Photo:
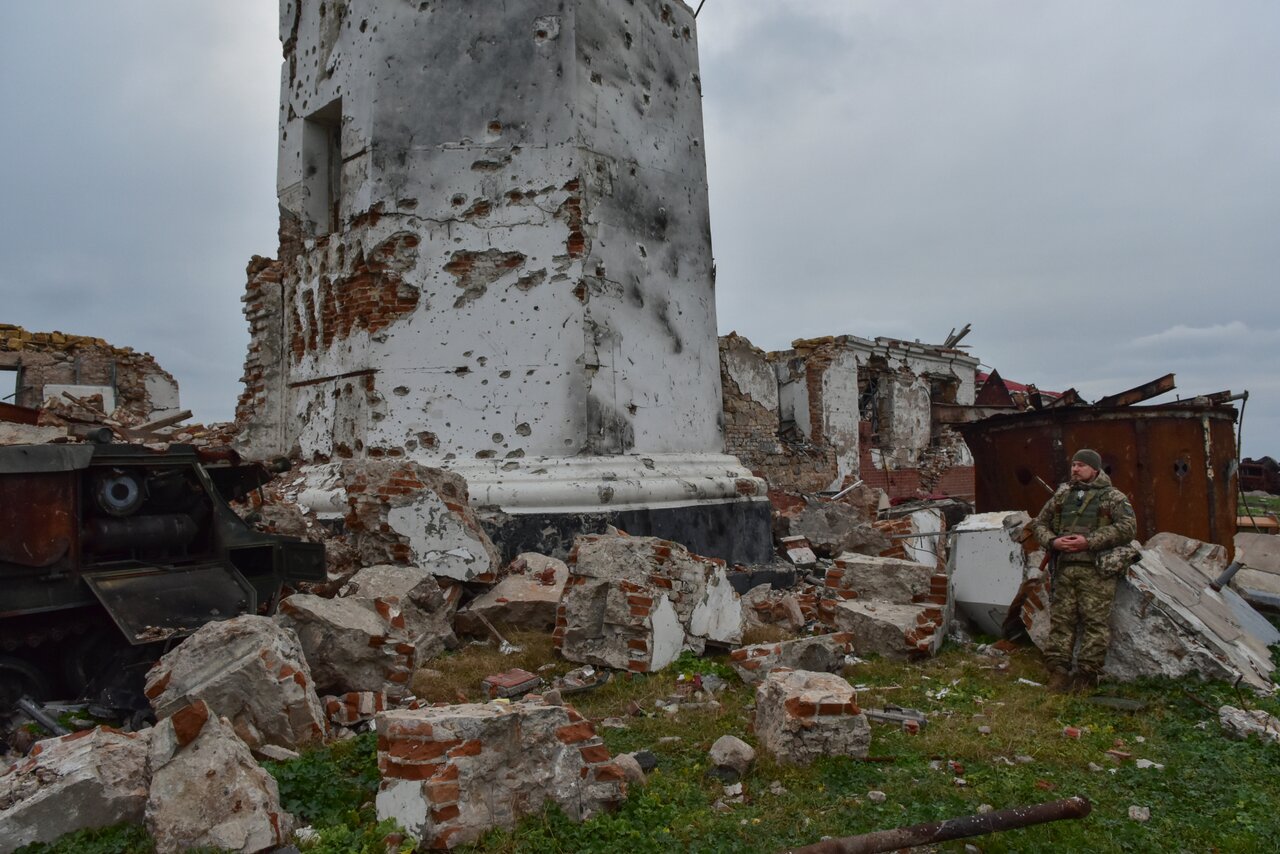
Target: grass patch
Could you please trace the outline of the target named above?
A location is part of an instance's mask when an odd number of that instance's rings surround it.
[[[1238,515],[1255,515],[1280,514],[1280,496],[1271,495],[1265,496],[1251,496],[1241,495],[1238,502]]]
[[[510,643],[520,648],[521,652],[503,655],[494,642],[480,644],[466,643],[458,650],[431,661],[428,667],[415,673],[411,686],[415,696],[433,702],[484,702],[488,700],[481,688],[481,681],[487,676],[518,668],[541,675],[547,681],[578,666],[557,657],[554,651],[552,638],[548,633],[511,631],[498,625],[499,630]],[[554,668],[539,673],[539,668],[553,662]]]
[[[761,752],[743,784],[744,800],[726,803],[723,785],[708,776],[707,750],[720,735],[733,734],[758,747],[752,725],[755,692],[732,675],[716,707],[668,713],[654,702],[676,696],[692,673],[726,675],[725,659],[686,656],[656,675],[618,673],[608,684],[567,698],[590,719],[623,718],[626,728],[598,727],[612,753],[650,750],[658,766],[615,812],[576,824],[552,806],[461,850],[472,852],[773,852],[818,841],[976,813],[984,803],[1000,810],[1083,794],[1095,805],[1089,817],[971,839],[986,852],[1058,850],[1109,852],[1184,851],[1250,852],[1280,849],[1280,746],[1224,738],[1215,713],[1221,704],[1246,705],[1280,715],[1280,701],[1239,694],[1228,685],[1162,680],[1103,686],[1106,693],[1146,704],[1137,714],[1096,705],[1080,697],[1056,695],[1020,680],[1044,681],[1044,667],[1036,651],[1025,647],[1006,657],[989,657],[949,646],[937,658],[910,665],[874,659],[846,670],[864,708],[894,704],[923,710],[930,722],[915,736],[889,724],[873,724],[870,762],[831,756],[805,768],[782,764]],[[278,781],[284,806],[315,831],[315,838],[300,847],[311,854],[382,854],[395,823],[377,823],[373,802],[378,784],[375,737],[370,732],[281,763],[264,763]],[[459,691],[478,701],[482,676],[519,666],[532,671],[552,660],[546,679],[575,666],[555,658],[545,635],[511,635],[526,651],[504,657],[492,646],[470,646],[437,660],[420,696],[457,703]],[[27,846],[25,854],[152,854],[154,848],[141,827],[122,826],[68,836],[53,846]],[[1151,809],[1147,824],[1128,819],[1131,804]],[[962,851],[964,840],[936,847],[938,851]],[[1136,767],[1137,758],[1159,763],[1164,769]],[[867,797],[872,789],[886,793],[882,804]],[[1078,739],[1063,734],[1066,727],[1080,730]]]
[[[263,766],[276,778],[283,808],[295,816],[300,824],[325,825],[339,825],[351,822],[353,816],[372,806],[380,780],[377,766],[376,733],[367,732],[350,739],[307,751],[299,758],[285,762],[264,762]]]
[[[155,854],[154,844],[147,832],[140,824],[119,824],[110,827],[79,831],[65,835],[53,843],[34,843],[18,849],[16,854]]]
[[[872,756],[883,761],[828,758],[806,768],[781,765],[761,754],[744,783],[745,803],[714,806],[723,796],[722,785],[706,777],[706,753],[714,739],[729,732],[757,745],[751,726],[753,692],[734,678],[717,711],[681,712],[674,717],[653,709],[653,700],[673,694],[680,665],[646,677],[618,678],[601,689],[572,699],[592,719],[623,715],[633,701],[646,710],[646,716],[628,718],[628,729],[602,729],[606,744],[616,753],[648,748],[658,756],[658,767],[644,787],[635,788],[617,812],[575,825],[553,807],[523,821],[515,830],[492,833],[467,850],[489,852],[611,852],[615,851],[772,852],[820,840],[975,813],[983,803],[1000,810],[1083,794],[1095,804],[1090,817],[986,836],[973,841],[988,852],[1041,850],[1140,851],[1251,851],[1280,849],[1280,802],[1273,785],[1280,768],[1280,747],[1225,739],[1210,708],[1242,702],[1230,686],[1161,680],[1106,688],[1106,693],[1146,703],[1142,713],[1122,712],[1018,682],[1019,678],[1044,681],[1044,669],[1035,651],[1023,649],[1006,658],[990,658],[951,648],[935,659],[911,666],[873,659],[847,672],[865,708],[892,704],[920,708],[930,723],[914,737],[889,724],[873,724]],[[1151,821],[1140,824],[1127,818],[1130,804],[1151,808]],[[1247,703],[1280,714],[1280,703],[1248,697]],[[887,800],[877,805],[866,796],[871,789],[886,792]],[[1135,766],[1140,757],[1165,765],[1163,770]],[[1107,750],[1128,752],[1133,758],[1117,761]],[[937,850],[960,851],[965,843],[955,841]],[[1079,739],[1063,735],[1066,726],[1082,730]]]

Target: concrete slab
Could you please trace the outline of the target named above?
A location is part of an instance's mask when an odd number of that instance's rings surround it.
[[[949,559],[949,569],[956,605],[982,632],[997,636],[1002,635],[1002,626],[1011,604],[1028,574],[1027,556],[1021,544],[1022,532],[1031,517],[1023,511],[997,511],[969,516],[955,527]]]

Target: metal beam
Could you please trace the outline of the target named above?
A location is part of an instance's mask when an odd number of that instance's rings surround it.
[[[1144,401],[1175,389],[1175,376],[1172,372],[1157,379],[1117,394],[1102,398],[1094,404],[1098,407],[1114,407],[1127,406]]]

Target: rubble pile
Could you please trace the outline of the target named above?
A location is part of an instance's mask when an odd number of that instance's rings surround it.
[[[853,634],[848,632],[837,632],[775,643],[744,646],[732,651],[729,658],[729,664],[745,684],[759,684],[776,668],[815,672],[838,673],[855,651]]]
[[[483,638],[489,634],[485,622],[518,630],[550,632],[554,630],[560,599],[569,575],[569,569],[563,561],[534,553],[522,553],[508,567],[505,576],[497,584],[474,599],[457,613],[455,624],[459,632]]]
[[[654,538],[608,535],[579,537],[570,556],[568,580],[559,607],[554,635],[559,652],[568,660],[636,672],[652,672],[664,668],[687,647],[700,655],[708,641],[733,646],[741,641],[743,622],[741,601],[731,586],[723,562],[695,555],[679,544]]]
[[[317,691],[328,694],[364,691],[381,692],[395,699],[406,697],[418,655],[396,600],[376,599],[370,603],[344,598],[329,599],[309,594],[295,594],[282,601],[275,619],[285,629],[296,635],[311,669]]]
[[[468,704],[413,710],[391,711],[377,715],[378,758],[382,781],[376,801],[379,819],[394,818],[409,832],[435,849],[450,848],[473,841],[493,827],[511,827],[521,816],[538,811],[547,800],[554,801],[572,820],[581,821],[620,802],[627,792],[623,769],[614,762],[591,724],[570,707],[531,701],[509,704]]]
[[[205,625],[160,659],[147,675],[145,692],[160,720],[198,700],[207,703],[213,714],[229,719],[237,735],[251,748],[269,744],[292,749],[320,742],[326,734],[326,718],[315,689],[310,668],[296,634],[265,617],[249,615]]]

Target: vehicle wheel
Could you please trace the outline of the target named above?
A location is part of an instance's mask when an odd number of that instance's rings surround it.
[[[63,676],[73,697],[82,698],[90,683],[100,679],[109,668],[117,666],[119,653],[127,644],[117,631],[104,627],[99,627],[90,630],[66,646],[63,656],[62,666]]]
[[[16,707],[17,701],[26,696],[36,702],[41,702],[48,699],[50,691],[48,681],[36,667],[22,659],[11,656],[0,656],[0,710],[10,710]]]

